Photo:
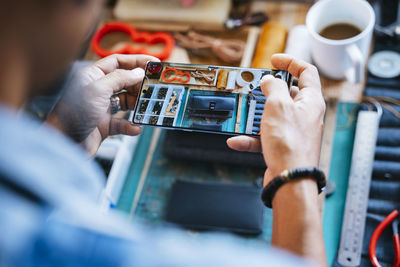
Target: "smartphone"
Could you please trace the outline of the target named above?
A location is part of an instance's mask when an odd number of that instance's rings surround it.
[[[132,119],[133,123],[141,125],[162,127],[170,129],[179,129],[189,131],[230,134],[241,134],[257,136],[260,131],[260,123],[266,99],[260,88],[260,81],[263,76],[269,74],[285,81],[290,89],[293,77],[286,71],[278,70],[202,65],[197,65],[162,62],[147,62],[145,73]]]

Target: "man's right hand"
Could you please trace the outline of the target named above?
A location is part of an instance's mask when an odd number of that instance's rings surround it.
[[[267,99],[264,109],[261,125],[261,139],[244,136],[239,136],[228,139],[227,144],[234,149],[244,151],[262,151],[268,168],[264,177],[264,185],[268,184],[273,178],[285,169],[304,167],[318,166],[321,144],[325,106],[321,91],[321,87],[317,70],[314,66],[286,55],[279,54],[272,57],[272,62],[275,68],[289,71],[292,75],[299,79],[298,88],[291,88],[291,94],[285,82],[270,76],[266,76],[262,79],[261,87]],[[308,178],[295,180],[285,184],[278,189],[272,202],[273,210],[273,226],[271,244],[276,247],[295,253],[321,266],[327,266],[323,236],[321,215],[318,203],[318,190],[314,179]]]
[[[261,82],[261,88],[267,99],[261,123],[261,139],[245,136],[239,136],[228,139],[227,143],[230,148],[241,151],[262,151],[265,160],[268,167],[264,180],[264,186],[274,177],[284,170],[302,167],[318,166],[320,153],[323,125],[323,121],[325,110],[325,103],[321,91],[321,87],[317,69],[312,65],[284,54],[276,54],[271,59],[272,63],[277,69],[289,71],[294,77],[298,78],[298,88],[292,88],[290,94],[287,84],[282,80],[275,78],[270,75],[264,76]]]

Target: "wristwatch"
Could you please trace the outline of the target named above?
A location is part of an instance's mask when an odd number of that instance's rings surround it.
[[[318,188],[318,193],[321,193],[324,189],[326,185],[326,179],[325,175],[321,169],[314,167],[310,167],[306,168],[300,168],[288,170],[285,170],[275,177],[265,186],[262,192],[261,198],[265,206],[272,209],[272,201],[278,189],[284,184],[290,181],[303,178],[312,178],[316,180]]]

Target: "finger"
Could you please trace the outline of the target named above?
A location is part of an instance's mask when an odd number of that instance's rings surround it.
[[[120,102],[121,110],[134,110],[134,109],[136,105],[137,95],[132,95],[128,93],[124,92],[125,93],[119,93],[118,96],[120,98]]]
[[[125,88],[128,94],[136,97],[138,96],[139,92],[140,91],[142,86],[142,82],[138,82],[140,83],[137,83],[132,86]]]
[[[129,109],[126,107],[128,106],[127,103],[127,94],[125,93],[120,93],[116,95],[118,96],[120,100],[119,102],[121,110],[125,110]]]
[[[111,73],[117,69],[123,69],[130,70],[138,67],[144,69],[146,66],[147,62],[152,61],[161,61],[157,58],[152,56],[146,55],[131,55],[119,54],[115,54],[104,58],[96,62],[89,67],[97,68],[101,70],[105,74]]]
[[[131,88],[142,81],[144,76],[144,70],[140,68],[137,68],[133,70],[128,70],[118,69],[106,75],[93,83],[96,87],[100,88],[109,92],[110,96],[114,93],[116,93],[126,88]]]
[[[125,98],[120,100],[124,100],[123,104],[125,104],[125,106],[121,105],[121,109],[124,110],[132,110],[135,108],[138,95],[141,88],[142,83],[138,83],[134,85],[126,88],[126,92],[125,92],[118,94],[118,96],[123,95],[120,97]]]
[[[260,152],[261,150],[261,144],[259,139],[257,138],[252,137],[248,136],[236,136],[228,139],[227,140],[227,144],[231,149],[239,151],[256,152]]]
[[[285,101],[289,100],[290,98],[288,87],[286,83],[282,80],[276,78],[271,75],[267,75],[262,78],[262,79],[260,83],[260,86],[264,95],[265,95],[267,99],[270,98],[276,98]]]
[[[298,78],[297,78],[293,76],[292,77],[292,86],[298,86]]]
[[[133,96],[128,94],[127,97],[126,101],[127,105],[127,109],[130,110],[134,110],[136,106],[137,100],[137,96]]]
[[[285,54],[276,54],[271,57],[271,62],[275,68],[288,71],[294,76],[299,79],[298,84],[300,90],[306,87],[309,87],[317,89],[320,88],[320,82],[318,72],[315,66],[304,61],[293,57],[289,55]]]
[[[132,136],[136,136],[142,132],[142,128],[140,126],[132,124],[132,123],[127,120],[121,118],[117,118],[113,117],[110,122],[109,134],[112,135],[120,134]]]
[[[296,96],[297,96],[299,92],[299,88],[296,86],[292,86],[290,90],[290,95],[292,99],[296,98]]]

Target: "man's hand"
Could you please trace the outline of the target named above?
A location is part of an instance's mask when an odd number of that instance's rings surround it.
[[[60,130],[75,140],[83,145],[90,155],[94,155],[101,143],[107,136],[117,134],[124,134],[133,136],[141,133],[141,128],[124,119],[115,117],[110,114],[110,97],[117,93],[120,99],[120,103],[122,110],[127,110],[134,109],[139,88],[144,75],[144,70],[145,66],[148,61],[159,61],[157,58],[144,55],[112,55],[96,62],[92,65],[82,69],[76,73],[58,104],[48,118],[47,122]]]
[[[227,140],[228,146],[235,150],[244,151],[262,151],[265,160],[268,167],[263,184],[266,184],[274,177],[284,170],[301,167],[305,167],[318,166],[321,144],[325,106],[321,91],[321,87],[317,69],[314,66],[303,61],[297,60],[288,55],[282,54],[278,54],[273,56],[271,60],[273,65],[278,69],[289,71],[293,76],[299,79],[298,84],[298,88],[291,88],[291,94],[285,82],[270,75],[264,76],[261,82],[261,88],[264,94],[267,98],[261,123],[261,138],[259,139],[246,136],[233,137]]]
[[[287,55],[278,54],[272,57],[272,63],[276,68],[289,71],[292,75],[299,79],[297,88],[291,88],[291,94],[285,82],[270,76],[263,77],[261,87],[267,99],[265,106],[261,124],[261,139],[244,136],[233,137],[227,141],[229,146],[234,149],[244,151],[262,151],[268,168],[264,178],[264,185],[268,184],[273,178],[285,169],[304,167],[318,166],[320,153],[325,105],[321,92],[321,88],[317,68],[303,61],[297,60]],[[320,266],[327,266],[323,238],[321,215],[318,203],[318,192],[315,180],[308,178],[304,178],[287,183],[281,186],[277,191],[272,202],[273,210],[273,227],[271,244],[275,246],[297,254],[316,263]]]

